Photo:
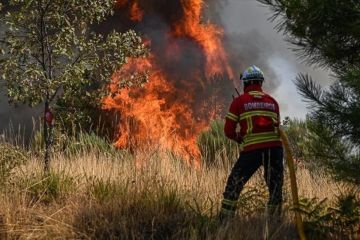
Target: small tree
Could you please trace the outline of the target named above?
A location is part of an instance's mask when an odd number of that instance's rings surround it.
[[[105,36],[93,32],[91,26],[102,21],[113,12],[113,6],[116,1],[112,0],[10,0],[9,9],[1,19],[1,25],[5,26],[1,35],[1,45],[2,53],[0,57],[0,75],[6,86],[9,101],[13,103],[26,103],[32,106],[44,103],[45,115],[49,110],[50,106],[59,96],[71,96],[75,94],[73,86],[87,85],[91,82],[95,81],[102,86],[104,91],[98,94],[106,94],[106,87],[111,79],[112,74],[125,63],[128,57],[139,57],[144,55],[146,51],[141,39],[133,30],[125,33],[113,32]],[[44,127],[43,136],[45,143],[45,171],[49,171],[49,151],[51,140],[51,124],[47,122],[44,115]]]

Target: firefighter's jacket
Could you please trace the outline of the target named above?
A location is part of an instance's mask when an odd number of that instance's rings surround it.
[[[250,85],[245,90],[244,94],[234,99],[230,107],[229,113],[226,115],[225,130],[225,135],[229,138],[241,143],[243,152],[251,151],[263,148],[282,146],[282,144],[278,130],[280,121],[279,106],[276,100],[269,95],[263,92],[260,85]],[[236,132],[237,124],[240,124],[240,132]]]

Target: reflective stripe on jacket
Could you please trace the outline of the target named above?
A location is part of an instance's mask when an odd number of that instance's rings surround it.
[[[243,139],[242,148],[243,146],[243,151],[249,151],[267,147],[283,146],[282,145],[278,129],[280,122],[279,107],[277,102],[269,95],[263,92],[260,85],[252,85],[245,89],[245,93],[233,100],[228,113],[226,116],[225,131],[226,136],[232,139],[236,140],[236,128],[238,123],[240,126],[240,134]]]

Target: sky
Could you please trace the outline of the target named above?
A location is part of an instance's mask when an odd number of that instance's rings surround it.
[[[290,48],[292,47],[283,39],[283,35],[274,30],[276,23],[269,22],[268,18],[271,17],[271,13],[267,7],[254,0],[228,0],[228,4],[224,8],[220,15],[225,28],[225,33],[238,33],[247,34],[252,32],[252,36],[262,37],[261,42],[266,44],[259,45],[260,53],[263,52],[269,66],[280,80],[280,85],[271,93],[279,102],[282,116],[288,116],[292,118],[297,118],[304,119],[309,110],[299,95],[293,82],[298,73],[308,73],[321,85],[325,87],[331,83],[331,79],[329,76],[329,72],[323,69],[317,69],[302,64],[303,60],[298,59]],[[246,62],[252,62],[248,58]],[[266,79],[268,82],[272,79]]]

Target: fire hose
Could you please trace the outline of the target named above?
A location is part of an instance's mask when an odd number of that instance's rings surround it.
[[[298,208],[299,206],[298,189],[297,184],[293,157],[291,148],[289,142],[288,137],[285,131],[281,129],[279,129],[280,135],[282,139],[286,157],[286,159],[289,171],[290,177],[291,189],[294,208]],[[298,232],[300,239],[301,240],[306,240],[303,223],[302,220],[300,213],[297,211],[295,211],[295,219]]]

